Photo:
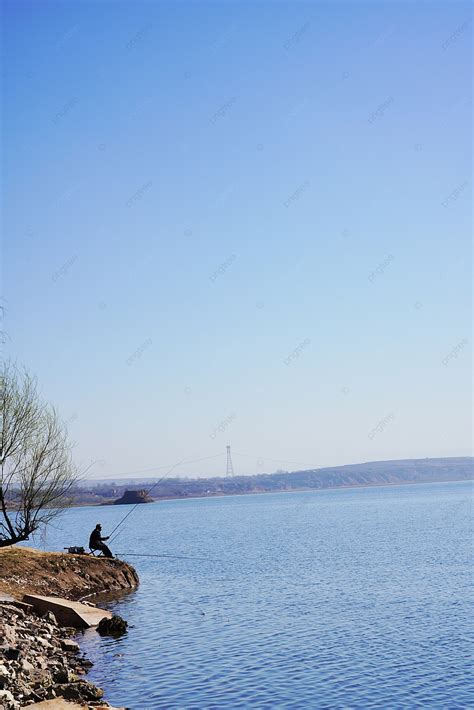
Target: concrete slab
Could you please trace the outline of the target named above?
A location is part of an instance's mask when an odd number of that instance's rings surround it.
[[[41,614],[50,611],[55,615],[56,619],[60,625],[78,628],[87,628],[98,625],[103,618],[111,618],[113,613],[96,607],[91,607],[82,603],[70,601],[59,597],[51,597],[28,594],[23,596],[23,601],[33,606],[35,610]]]

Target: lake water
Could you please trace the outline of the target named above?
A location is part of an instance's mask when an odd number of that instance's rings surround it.
[[[85,633],[80,645],[95,664],[89,678],[104,688],[109,702],[138,710],[191,708],[466,708],[474,706],[472,663],[474,613],[472,580],[473,526],[472,483],[453,483],[171,501],[138,506],[111,547],[117,552],[168,554],[206,558],[202,560],[129,557],[140,574],[141,588],[109,607],[130,621],[128,635],[116,640],[99,637],[93,629]],[[48,549],[60,549],[69,544],[86,544],[90,530],[101,520],[106,535],[129,510],[129,506],[73,509],[67,512],[45,542]]]

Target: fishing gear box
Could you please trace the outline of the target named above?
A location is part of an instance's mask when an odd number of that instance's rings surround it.
[[[84,547],[76,546],[69,546],[71,547],[67,547],[63,548],[66,549],[68,553],[73,554],[86,554]]]

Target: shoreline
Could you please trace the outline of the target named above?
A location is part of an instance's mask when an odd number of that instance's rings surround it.
[[[359,483],[331,486],[317,487],[300,487],[287,490],[251,491],[247,491],[227,493],[217,493],[210,495],[165,496],[156,498],[142,505],[155,504],[164,501],[201,500],[258,495],[288,494],[302,492],[323,492],[328,491],[373,488],[404,487],[407,486],[458,483],[474,483],[474,478],[463,478],[461,479],[440,479],[428,481],[406,481],[371,483]],[[85,508],[110,507],[115,504],[112,502],[103,502],[99,503],[82,503],[72,504],[69,508]],[[123,504],[124,507],[138,504]]]
[[[205,496],[164,497],[153,499],[153,503],[164,501],[186,500],[190,499],[195,500],[215,498],[240,497],[250,495],[261,495],[288,494],[302,492],[320,492],[340,490],[374,488],[401,487],[407,486],[440,484],[451,483],[474,483],[474,478],[466,478],[464,479],[459,479],[424,481],[406,481],[402,482],[370,483],[365,484],[361,483],[351,484],[336,486],[328,486],[319,488],[309,487],[294,488],[289,490],[261,491],[251,491],[217,494]],[[98,504],[90,507],[102,507],[103,504]],[[72,507],[88,507],[86,506],[78,505]]]

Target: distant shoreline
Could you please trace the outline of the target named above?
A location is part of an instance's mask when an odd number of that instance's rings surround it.
[[[302,487],[289,490],[255,491],[247,491],[227,493],[215,493],[207,495],[198,495],[166,496],[155,498],[147,503],[139,503],[142,505],[158,503],[162,501],[195,500],[253,495],[288,494],[302,492],[319,492],[339,490],[347,490],[367,488],[382,488],[406,486],[424,485],[450,483],[465,483],[469,482],[474,483],[474,478],[464,478],[462,479],[446,479],[427,481],[409,481],[378,483],[359,483],[331,486],[327,486],[319,488],[313,487]],[[93,508],[100,507],[109,507],[114,506],[115,501],[111,500],[98,503],[74,503],[70,508],[76,508],[89,507]]]

